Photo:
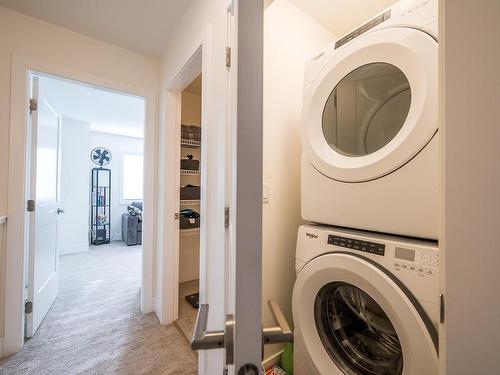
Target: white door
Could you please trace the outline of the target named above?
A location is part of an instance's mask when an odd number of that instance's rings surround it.
[[[37,102],[37,108],[31,111],[31,155],[30,200],[35,202],[33,211],[29,213],[30,217],[29,258],[28,300],[32,302],[32,312],[26,315],[26,337],[32,337],[52,305],[58,294],[59,283],[57,241],[58,216],[63,212],[60,207],[60,177],[61,120],[59,116],[44,98],[43,93],[38,77],[34,76],[32,80],[32,98]]]
[[[194,333],[192,347],[197,350],[225,348],[224,363],[221,367],[226,374],[247,375],[262,374],[263,337],[266,342],[278,342],[284,338],[290,340],[291,333],[278,308],[273,304],[275,315],[281,326],[263,330],[261,321],[262,303],[262,184],[263,68],[263,2],[259,0],[234,0],[228,11],[228,44],[231,48],[230,65],[228,69],[228,126],[226,156],[226,196],[228,208],[226,212],[226,275],[225,296],[226,324],[223,330],[210,332],[205,331],[209,312],[207,305],[201,305]]]
[[[234,318],[234,352],[232,361],[227,359],[231,354],[226,349],[226,361],[230,374],[256,374],[261,370],[262,354],[262,265],[262,167],[263,153],[262,138],[263,116],[263,1],[238,0],[233,2],[232,16],[233,22],[231,37],[232,60],[229,81],[233,83],[230,89],[230,116],[229,121],[231,132],[232,158],[230,197],[229,260],[227,264],[228,276],[226,310],[229,316]]]

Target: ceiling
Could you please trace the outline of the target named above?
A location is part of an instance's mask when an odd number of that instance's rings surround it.
[[[45,99],[52,108],[64,117],[68,117],[90,123],[91,130],[105,133],[122,135],[139,138],[143,138],[143,130],[145,118],[145,100],[141,98],[71,81],[43,76],[39,76],[39,97]]]
[[[155,58],[160,58],[164,51],[169,39],[176,29],[193,0],[0,0],[0,5],[11,9],[43,20],[91,37]]]
[[[0,0],[0,5],[106,42],[155,58],[161,57],[170,38],[174,33],[193,0],[9,0]],[[398,0],[288,0],[317,21],[338,38],[361,24]],[[269,4],[272,0],[264,0]]]
[[[318,22],[335,36],[340,37],[347,33],[358,26],[362,25],[366,21],[370,19],[380,12],[397,2],[397,0],[288,0],[293,4]]]

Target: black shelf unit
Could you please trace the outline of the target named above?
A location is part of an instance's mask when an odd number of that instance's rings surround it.
[[[91,244],[95,245],[110,244],[111,208],[111,169],[101,168],[93,168],[91,172],[91,200],[90,204],[91,228]]]

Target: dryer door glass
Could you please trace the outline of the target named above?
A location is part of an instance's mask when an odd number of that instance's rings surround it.
[[[322,123],[323,134],[331,148],[342,155],[355,157],[370,154],[382,148],[392,140],[403,126],[409,112],[411,100],[411,91],[408,79],[400,69],[388,63],[371,63],[354,69],[338,83],[328,98],[323,112]]]
[[[390,320],[380,306],[367,294],[355,286],[342,282],[332,282],[321,288],[316,297],[314,310],[316,326],[323,345],[334,362],[347,375],[401,375],[403,368],[403,359],[402,350],[398,336]]]

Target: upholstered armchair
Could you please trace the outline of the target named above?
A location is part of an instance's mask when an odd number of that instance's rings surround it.
[[[142,244],[142,202],[133,202],[129,207],[129,212],[122,214],[122,239],[127,246],[138,245]]]

